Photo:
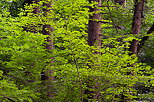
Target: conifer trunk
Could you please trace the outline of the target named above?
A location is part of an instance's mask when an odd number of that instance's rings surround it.
[[[134,34],[139,34],[141,29],[143,15],[143,11],[144,5],[145,0],[135,0],[135,5],[134,14],[132,26],[132,30],[131,33]],[[130,52],[131,50],[130,55],[135,54],[137,54],[139,50],[139,41],[134,39],[131,43],[130,50]]]

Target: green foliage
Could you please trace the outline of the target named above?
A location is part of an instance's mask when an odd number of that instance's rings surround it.
[[[25,7],[25,12],[24,10],[16,17],[12,17],[8,11],[0,15],[0,63],[0,91],[0,100],[7,101],[14,100],[14,101],[45,102],[79,102],[88,99],[90,94],[86,94],[87,90],[98,93],[100,98],[96,99],[103,102],[122,101],[122,94],[127,99],[134,100],[140,97],[139,90],[134,87],[143,82],[143,86],[151,86],[152,82],[152,76],[151,67],[150,67],[138,62],[138,57],[134,55],[128,56],[129,51],[124,50],[130,46],[128,42],[135,38],[138,39],[138,37],[131,35],[123,35],[129,31],[131,22],[129,17],[132,16],[130,11],[120,7],[118,9],[102,7],[103,11],[102,12],[112,13],[112,15],[104,15],[103,21],[108,21],[112,24],[103,24],[102,27],[103,32],[102,35],[105,36],[102,40],[102,48],[99,50],[96,48],[87,44],[87,27],[89,15],[87,6],[94,4],[90,4],[85,0],[55,0],[52,8],[47,8],[53,10],[50,14],[44,15],[43,9],[42,5],[44,1],[39,2],[39,4],[30,5]],[[48,70],[53,70],[55,79],[47,86],[41,79],[41,72],[44,72]],[[51,25],[54,29],[51,35],[42,35],[42,29],[43,25]],[[49,43],[45,41],[48,36],[54,41],[54,50],[48,51],[44,46]],[[114,24],[125,26],[127,30],[119,30],[104,28],[106,27],[117,26]],[[31,13],[34,8],[38,7],[41,13],[35,14]],[[53,91],[54,97],[47,97],[47,92]],[[103,5],[114,5],[112,2],[108,3],[103,1]],[[93,54],[96,52],[100,52],[103,54]],[[121,11],[118,16],[117,11]],[[118,22],[120,18],[121,22]],[[48,63],[52,61],[54,63]]]
[[[11,101],[15,102],[19,101],[21,102],[25,101],[32,102],[32,98],[34,99],[38,99],[38,97],[36,95],[39,93],[35,93],[29,89],[26,88],[26,87],[22,89],[19,89],[16,84],[15,84],[11,81],[4,80],[0,80],[0,90],[2,90],[0,93],[0,100],[3,102],[11,102]]]
[[[13,18],[9,16],[9,12],[4,13],[6,14],[1,14],[0,23],[0,29],[1,27],[0,34],[0,39],[1,37],[0,43],[1,47],[0,48],[0,59],[1,63],[0,68],[3,72],[4,78],[1,79],[1,100],[10,101],[7,99],[11,99],[15,101],[19,101],[21,102],[26,100],[27,101],[31,102],[33,98],[34,99],[37,99],[38,93],[40,91],[38,87],[39,87],[41,82],[40,79],[40,74],[42,70],[44,70],[46,59],[47,58],[49,58],[48,53],[44,48],[43,44],[45,43],[44,39],[46,36],[39,33],[34,34],[30,32],[26,32],[23,28],[28,22],[26,22],[27,18],[28,17],[21,16],[23,17],[19,17]]]

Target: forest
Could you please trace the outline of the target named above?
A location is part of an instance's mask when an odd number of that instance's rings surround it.
[[[0,0],[0,102],[154,102],[154,0]]]

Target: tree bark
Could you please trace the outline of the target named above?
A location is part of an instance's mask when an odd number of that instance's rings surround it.
[[[54,96],[52,90],[51,92],[52,84],[52,83],[54,79],[53,73],[55,73],[51,70],[48,70],[44,72],[41,72],[41,79],[43,82],[43,83],[47,88],[47,95],[50,99],[51,98]],[[49,36],[46,38],[47,44],[45,46],[48,52],[49,50],[49,52],[53,49],[54,49],[53,39],[52,36],[53,38],[52,34],[53,30],[54,30],[52,26],[51,28],[51,25],[45,23],[47,23],[46,21],[42,28],[42,34],[47,35]],[[45,17],[49,16],[50,12],[51,14],[52,0],[44,0],[43,5],[43,11],[42,9],[43,13],[44,18]],[[35,3],[38,4],[39,1],[42,1],[40,0],[25,0],[25,3],[28,3],[28,5]],[[34,7],[32,13],[35,14],[41,13],[41,11],[40,7]],[[36,33],[38,32],[35,30],[34,31],[31,31],[29,32]],[[35,29],[35,26],[33,28]],[[53,61],[50,62],[53,63]],[[53,59],[52,57],[51,59]]]
[[[49,38],[48,36],[46,40],[48,43],[46,46],[47,51],[48,50],[52,50],[54,47],[54,46],[52,38],[52,33],[54,29],[52,29],[54,28],[50,26],[52,25],[46,24],[42,26],[44,27],[43,28],[42,33],[45,35],[49,35]],[[51,2],[47,1],[49,2],[43,3],[43,5],[44,9],[43,7],[44,16],[46,16],[47,17],[49,13],[52,13],[50,11],[52,6],[52,2],[50,1]]]
[[[91,6],[89,12],[94,14],[90,15],[88,25],[88,44],[91,46],[98,46],[100,49],[102,44],[101,43],[101,35],[102,37],[101,32],[101,21],[100,23],[101,19],[101,13],[95,13],[100,11],[101,10],[97,8],[101,6],[101,0],[90,0],[91,3],[92,1],[97,2],[96,7],[92,8]]]
[[[145,0],[135,0],[135,4],[134,7],[135,5],[133,20],[132,25],[131,34],[139,34],[141,30],[142,22],[143,15],[144,5]],[[129,55],[133,55],[133,54],[137,55],[139,51],[139,41],[135,39],[133,39],[133,41],[131,43],[129,51],[130,51]],[[122,95],[122,101],[125,102],[130,102],[133,100],[129,99],[129,97],[124,95],[123,93]],[[131,72],[127,72],[128,75],[132,75],[134,74],[130,71]],[[131,65],[129,66],[134,66],[135,63],[134,63]]]
[[[89,13],[88,31],[88,45],[91,46],[96,46],[94,47],[98,48],[98,50],[100,49],[102,45],[102,41],[100,40],[102,40],[101,29],[101,23],[102,25],[101,19],[101,15],[99,7],[101,7],[101,0],[89,0],[90,3],[95,2],[98,4],[94,5],[94,7],[90,7],[89,10],[90,15]],[[91,81],[90,78],[87,83],[87,85],[88,89],[86,90],[85,91],[85,95],[86,93],[88,97],[86,98],[88,99],[84,99],[84,102],[89,102],[89,98],[90,99],[98,100],[98,99],[100,95],[101,94],[97,91],[90,91],[90,89],[94,89],[94,90],[98,88],[98,83],[94,83],[92,79]],[[96,51],[95,54],[102,54],[100,53]]]
[[[53,49],[54,49],[53,39],[53,35],[52,33],[54,29],[51,25],[47,24],[45,24],[44,26],[43,24],[42,34],[47,35],[49,36],[46,38],[46,40],[48,44],[45,46],[48,51],[52,54],[50,51]],[[44,76],[45,78],[46,76],[45,83],[44,83],[47,87],[48,92],[47,90],[47,95],[49,98],[53,98],[54,96],[54,92],[51,90],[53,89],[52,86],[54,78],[54,71],[50,70],[45,71],[47,72],[43,72]],[[50,12],[51,14],[52,0],[48,1],[50,0],[46,0],[43,4],[43,8],[44,16],[45,17],[49,16]],[[50,63],[54,63],[55,62],[51,61]],[[53,58],[51,58],[51,60],[55,59]]]
[[[143,14],[143,9],[145,0],[135,0],[135,4],[134,15],[132,26],[132,30],[131,33],[134,34],[139,34],[140,33],[142,20]],[[130,55],[135,54],[137,54],[139,50],[139,41],[134,39],[131,43],[130,50]]]

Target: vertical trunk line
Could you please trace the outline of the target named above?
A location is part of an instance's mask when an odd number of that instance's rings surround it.
[[[90,2],[94,1],[98,3],[97,5],[96,3],[96,7],[92,8],[91,6],[89,12],[94,14],[91,15],[91,13],[89,17],[88,28],[88,44],[91,46],[96,46],[100,49],[102,44],[101,43],[101,22],[98,21],[101,21],[101,13],[95,13],[100,11],[100,9],[96,8],[101,6],[101,0],[90,0]]]
[[[46,41],[49,43],[45,46],[48,51],[52,51],[50,50],[54,49],[53,38],[53,34],[52,33],[54,29],[53,27],[50,26],[52,25],[47,24],[43,25],[42,34],[47,35],[49,36],[46,38]],[[54,92],[50,89],[52,89],[52,85],[54,78],[53,73],[54,75],[54,71],[50,70],[48,70],[45,72],[44,73],[46,77],[45,82],[45,84],[47,87],[48,92],[47,90],[47,95],[49,98],[53,98],[54,96]],[[49,13],[51,13],[52,1],[53,0],[47,0],[45,1],[44,1],[43,5],[43,9],[44,15],[45,17],[49,16]],[[52,63],[54,63],[54,61],[49,62]],[[54,58],[51,58],[52,61]],[[51,53],[52,55],[52,52]]]
[[[145,0],[135,0],[135,6],[134,4],[135,9],[134,7],[134,13],[132,25],[131,34],[139,34],[141,30],[142,22],[143,15],[144,5]],[[139,51],[139,41],[135,39],[133,39],[133,41],[131,43],[129,50],[130,51],[129,55],[133,55],[133,54],[137,55]],[[123,93],[122,95],[122,100],[125,102],[131,102],[132,101],[129,97],[124,95]],[[131,72],[127,72],[128,75],[133,75],[133,72],[129,71]],[[129,65],[133,67],[135,63],[131,64],[133,65]]]
[[[101,49],[102,43],[101,39],[102,41],[101,27],[101,12],[100,14],[101,9],[98,8],[101,7],[101,0],[89,0],[90,3],[96,2],[97,4],[92,7],[89,8],[89,11],[90,15],[89,13],[88,29],[88,44],[89,46],[93,46],[97,48],[98,50]],[[85,94],[87,94],[87,99],[84,99],[84,102],[89,102],[89,100],[99,100],[100,94],[98,90],[99,86],[99,83],[98,82],[94,83],[93,79],[91,80],[90,78],[87,83],[87,88],[89,89],[85,90]],[[93,54],[101,54],[101,53],[97,51]],[[91,89],[94,89],[94,91],[89,90]],[[97,64],[96,66],[98,66]]]
[[[44,79],[44,85],[47,87],[48,91],[47,90],[47,95],[49,98],[53,98],[54,96],[54,95],[51,89],[52,89],[52,83],[54,79],[53,73],[55,73],[51,70],[47,70],[46,72],[41,72],[41,78],[42,82]],[[44,24],[42,28],[42,34],[44,35],[48,35],[48,38],[47,36],[46,40],[48,44],[45,45],[45,47],[48,51],[52,51],[50,50],[54,49],[53,38],[53,37],[52,33],[54,29],[52,28],[54,27],[50,27],[52,26],[48,24]],[[43,10],[43,15],[45,17],[49,16],[49,13],[51,13],[52,1],[53,0],[44,0],[43,5],[43,9],[42,11],[41,11],[40,7],[37,6],[33,8],[32,14],[33,12],[33,14],[37,14],[41,13]],[[40,0],[28,0],[24,3],[28,3],[28,5],[34,4],[32,3],[38,4]],[[36,26],[35,28],[35,26],[30,26],[34,28],[35,29],[33,30],[27,30],[25,31],[29,31],[33,33],[37,33],[39,31],[35,30]],[[51,63],[54,63],[52,60]],[[53,59],[52,57],[51,59]],[[25,28],[26,30],[26,27]]]
[[[134,14],[132,26],[132,30],[131,33],[134,34],[139,34],[141,29],[142,22],[143,14],[144,0],[135,0],[135,5]],[[139,51],[139,41],[134,39],[131,43],[130,50],[130,55],[135,54],[137,54]]]

